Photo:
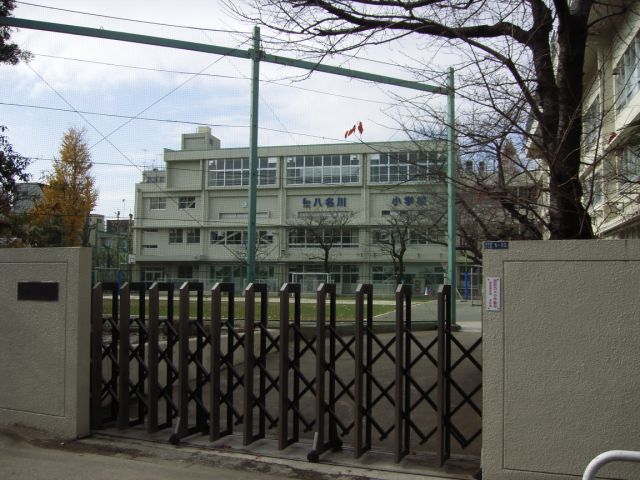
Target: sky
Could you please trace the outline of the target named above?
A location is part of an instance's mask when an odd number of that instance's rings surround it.
[[[0,65],[0,124],[7,126],[9,141],[18,153],[33,159],[29,169],[32,181],[38,181],[50,170],[65,131],[72,127],[84,128],[94,164],[93,170],[99,195],[95,212],[110,218],[125,217],[134,210],[135,183],[140,182],[144,168],[163,167],[163,148],[180,149],[180,134],[194,132],[198,125],[209,125],[224,147],[247,147],[249,142],[250,61],[202,53],[25,29],[13,32],[12,40],[34,55],[28,64]],[[414,98],[419,94],[409,90],[319,73],[308,75],[302,70],[262,63],[260,67],[259,145],[294,145],[343,142],[404,140],[408,137],[399,127],[406,112],[402,98]],[[235,19],[215,0],[154,1],[132,0],[34,0],[34,3],[17,1],[14,17],[157,36],[243,49],[250,49],[253,26]],[[395,65],[398,59],[409,62],[425,57],[427,52],[410,40],[359,51],[356,58],[340,56],[327,59],[324,63],[412,80],[411,73]],[[359,120],[364,124],[365,134],[344,139],[344,132]],[[295,52],[273,52],[265,45],[265,52],[294,57],[299,55]],[[262,28],[262,37],[271,38],[275,34]]]

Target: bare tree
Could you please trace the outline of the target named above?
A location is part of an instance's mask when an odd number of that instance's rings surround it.
[[[453,48],[458,59],[457,67],[458,96],[470,102],[473,107],[465,114],[458,113],[459,124],[474,126],[479,118],[484,118],[487,126],[494,120],[493,128],[484,132],[483,137],[496,139],[517,134],[541,160],[540,168],[548,175],[548,220],[543,223],[551,239],[593,238],[592,220],[583,203],[583,186],[580,179],[583,153],[581,149],[585,54],[590,31],[603,20],[629,12],[635,2],[626,0],[599,3],[589,0],[498,0],[494,2],[453,2],[449,0],[406,1],[366,0],[252,0],[247,8],[229,3],[229,7],[242,17],[267,26],[289,36],[291,45],[310,45],[306,53],[321,55],[357,50],[365,46],[396,41],[407,36],[427,38],[431,45]],[[422,66],[415,74],[420,80],[443,83],[441,73]]]
[[[258,262],[267,258],[276,248],[274,241],[273,233],[268,230],[258,230],[257,240],[255,250],[255,257]],[[226,248],[235,258],[239,263],[245,267],[248,265],[248,245],[246,232],[240,232],[242,240],[241,244],[227,245]]]
[[[299,243],[316,247],[322,252],[318,255],[310,255],[310,259],[321,260],[325,272],[330,272],[330,253],[333,248],[353,244],[353,230],[349,227],[355,212],[348,210],[338,210],[331,208],[326,208],[305,212],[296,223],[290,225],[289,232],[289,245]]]
[[[431,208],[416,208],[412,209],[395,209],[373,230],[373,245],[390,257],[393,265],[396,283],[404,283],[405,277],[405,255],[410,248],[415,245],[431,243],[446,244],[443,234],[446,230],[446,208],[435,209]]]

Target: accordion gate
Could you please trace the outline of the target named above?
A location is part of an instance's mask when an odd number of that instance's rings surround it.
[[[204,318],[205,293],[201,283],[186,282],[176,292],[172,283],[124,284],[99,283],[93,288],[91,352],[91,420],[93,429],[113,427],[118,429],[143,428],[150,434],[167,429],[167,438],[175,444],[192,435],[207,435],[212,442],[233,434],[241,435],[245,447],[262,438],[276,438],[279,450],[299,442],[309,445],[308,460],[315,462],[328,453],[348,446],[358,458],[370,449],[389,451],[398,463],[408,454],[430,453],[441,466],[453,453],[479,456],[481,437],[481,336],[455,332],[450,319],[450,286],[442,285],[438,293],[438,326],[435,332],[418,332],[412,324],[411,287],[401,284],[395,293],[396,313],[392,332],[383,333],[373,319],[373,286],[360,284],[355,295],[355,322],[337,324],[335,284],[321,284],[317,291],[315,325],[300,322],[301,286],[286,282],[279,291],[280,321],[268,324],[268,292],[265,284],[250,284],[244,291],[244,320],[236,321],[234,284],[218,283],[210,290],[211,318]],[[178,316],[173,307],[178,293]],[[166,314],[160,316],[162,300]]]

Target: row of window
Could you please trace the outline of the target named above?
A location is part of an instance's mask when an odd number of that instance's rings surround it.
[[[617,158],[617,170],[616,175],[618,192],[624,192],[628,186],[640,181],[640,144],[627,144],[621,150]],[[584,183],[585,197],[585,202],[591,201],[592,206],[597,206],[603,202],[607,191],[612,194],[615,183],[606,182],[602,169],[598,169],[591,177],[586,179]]]
[[[162,210],[166,209],[167,203],[167,197],[149,197],[149,210]],[[178,209],[195,209],[196,201],[196,196],[185,196],[183,197],[178,197]]]
[[[300,228],[293,228],[288,230],[288,247],[293,248],[315,248],[326,246],[341,248],[357,248],[359,244],[359,234],[357,229],[330,229],[320,230]],[[248,234],[246,230],[221,230],[210,232],[210,244],[230,246],[235,245],[247,245]],[[168,230],[168,244],[200,244],[201,229],[197,228],[172,228]],[[445,240],[445,232],[435,230],[425,233],[414,231],[409,232],[408,244],[419,245],[425,245],[431,242]],[[374,243],[389,243],[392,233],[390,229],[380,229],[374,231]],[[258,244],[266,245],[274,243],[274,232],[267,230],[258,230]],[[156,244],[143,244],[142,248],[153,249],[158,248]]]
[[[325,246],[331,246],[339,248],[351,248],[358,247],[358,229],[332,229],[320,230],[300,228],[295,228],[288,231],[288,246],[294,248],[311,248]]]
[[[222,159],[210,160],[208,164],[208,186],[240,186],[249,184],[249,158],[231,158],[229,159]],[[258,167],[257,171],[258,177],[257,185],[276,185],[276,172],[277,158],[268,157],[260,157],[258,160]]]
[[[286,179],[288,185],[331,184],[354,184],[360,182],[360,156],[353,154],[341,155],[302,155],[286,157]],[[430,152],[400,152],[373,154],[370,157],[370,182],[375,183],[405,182],[429,179],[442,173],[446,160],[446,153],[432,151]],[[208,187],[228,186],[243,186],[249,184],[249,159],[245,158],[212,159],[208,163]],[[277,157],[260,157],[258,161],[258,185],[276,185]]]
[[[618,112],[626,106],[629,102],[640,90],[640,31],[632,40],[615,67],[616,105]]]

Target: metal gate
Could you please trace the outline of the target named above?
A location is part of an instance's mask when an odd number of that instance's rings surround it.
[[[269,298],[266,284],[250,284],[244,291],[244,319],[237,321],[234,284],[218,282],[210,292],[211,313],[208,319],[204,315],[205,297],[202,284],[188,282],[179,287],[178,318],[175,314],[175,291],[172,284],[126,284],[98,283],[93,289],[91,367],[91,420],[93,429],[113,427],[123,430],[142,425],[151,433],[167,429],[167,439],[176,444],[189,436],[207,434],[212,442],[233,434],[241,434],[244,446],[266,437],[276,438],[280,450],[300,441],[309,445],[308,460],[316,463],[327,452],[350,446],[356,458],[373,449],[391,452],[397,463],[411,453],[432,452],[441,466],[452,453],[479,454],[481,415],[481,337],[469,339],[455,331],[450,319],[450,286],[442,285],[438,293],[438,327],[436,332],[417,331],[412,322],[411,287],[401,284],[395,292],[396,313],[393,332],[381,332],[373,317],[373,286],[361,284],[355,294],[355,322],[347,326],[336,321],[336,285],[322,283],[316,293],[316,325],[302,324],[300,316],[300,285],[287,283],[279,290],[279,322],[268,323]]]

